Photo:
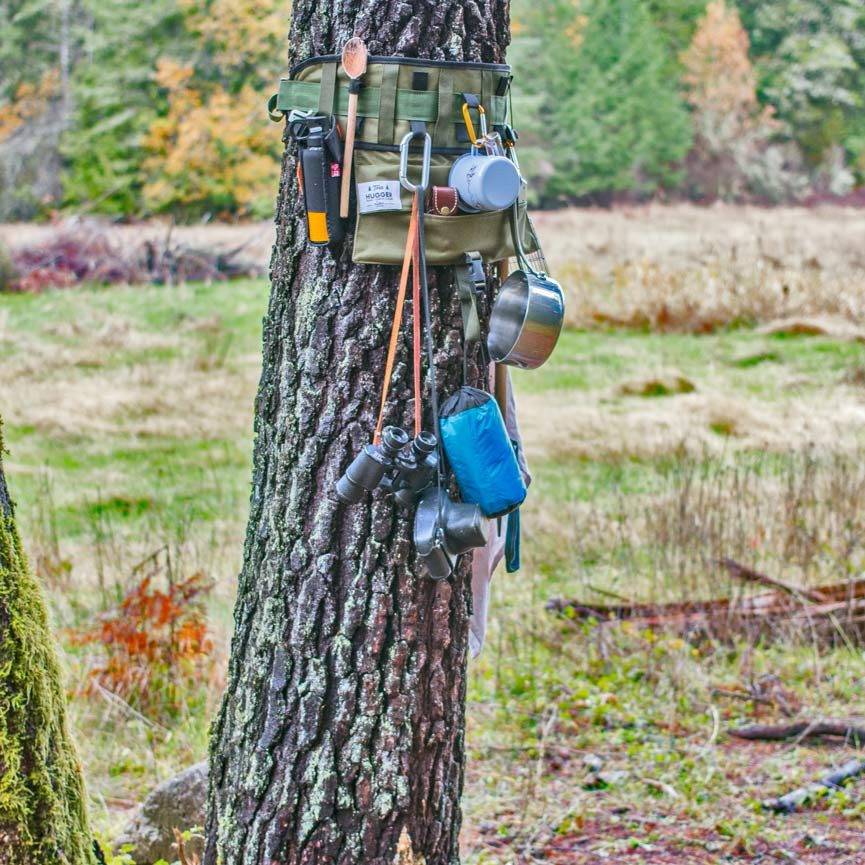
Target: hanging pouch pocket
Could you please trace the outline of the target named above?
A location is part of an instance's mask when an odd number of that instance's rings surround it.
[[[526,499],[527,489],[522,477],[514,450],[497,403],[490,394],[475,388],[464,386],[443,404],[439,424],[442,443],[457,481],[463,501],[479,505],[485,516],[494,517],[506,514],[518,507]]]
[[[385,151],[355,149],[354,162],[358,208],[353,254],[354,262],[373,264],[398,264],[402,263],[411,208],[411,194],[399,185],[399,153]],[[515,251],[510,223],[511,209],[499,211],[441,216],[432,214],[424,215],[427,263],[431,265],[453,265],[463,263],[467,252],[477,250],[487,263],[515,256]],[[433,154],[430,169],[430,186],[445,186],[455,157]],[[528,226],[526,206],[521,203],[519,214],[521,237],[526,253],[536,250],[536,241]],[[409,176],[420,176],[420,157],[409,156]]]

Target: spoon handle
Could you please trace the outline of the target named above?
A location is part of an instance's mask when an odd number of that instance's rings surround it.
[[[342,174],[340,208],[340,215],[343,219],[348,217],[349,209],[349,200],[355,132],[357,123],[358,93],[349,92],[348,114]]]

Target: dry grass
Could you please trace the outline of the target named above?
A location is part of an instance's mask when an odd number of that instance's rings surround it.
[[[533,215],[554,276],[563,284],[568,300],[567,323],[574,328],[625,327],[660,331],[705,333],[730,326],[764,324],[779,318],[825,316],[856,323],[865,321],[865,298],[861,276],[865,268],[865,214],[857,209],[825,207],[769,209],[720,205],[710,207],[651,205],[613,210],[571,209]],[[161,244],[170,230],[174,240],[194,247],[228,250],[244,245],[244,256],[267,267],[275,233],[272,223],[170,227],[153,221],[143,225],[111,226],[106,233],[117,245],[138,245],[145,239]],[[0,225],[0,240],[13,247],[44,240],[56,230],[54,226]]]
[[[659,377],[652,374],[641,380],[629,379],[620,386],[628,398],[617,398],[607,389],[586,392],[579,400],[551,400],[547,393],[520,395],[520,419],[530,462],[551,460],[563,464],[579,461],[647,460],[690,454],[722,455],[734,451],[756,450],[783,453],[813,444],[844,450],[859,448],[865,436],[865,401],[859,388],[827,385],[826,392],[801,393],[794,382],[787,393],[769,404],[761,396],[721,389],[717,383],[699,383],[692,392],[671,392],[666,399],[633,394],[638,388],[653,391],[659,386]]]
[[[217,223],[206,225],[173,226],[169,223],[154,220],[143,223],[127,225],[104,224],[106,236],[120,248],[139,248],[145,240],[161,246],[170,234],[173,241],[192,248],[229,250],[244,246],[244,256],[257,261],[266,267],[269,261],[271,249],[275,240],[275,228],[271,222],[236,224]],[[59,225],[75,226],[77,221],[73,220],[56,224],[36,224],[30,223],[0,224],[0,242],[4,243],[11,249],[43,243],[55,235]]]
[[[594,589],[650,600],[725,594],[735,588],[711,561],[727,555],[794,583],[834,581],[865,568],[861,504],[865,488],[865,347],[860,338],[862,290],[856,282],[865,220],[853,211],[647,209],[540,214],[537,221],[554,268],[571,294],[571,321],[595,330],[565,333],[553,358],[541,371],[515,376],[522,429],[535,480],[523,519],[523,571],[495,578],[487,649],[470,673],[466,852],[470,863],[599,862],[640,856],[638,844],[681,845],[680,861],[716,862],[747,849],[770,857],[773,843],[794,861],[812,861],[797,840],[809,825],[762,817],[754,804],[763,794],[783,792],[842,756],[798,748],[730,747],[723,730],[766,709],[718,702],[712,689],[776,675],[810,714],[861,714],[861,655],[842,649],[816,655],[805,638],[768,646],[697,646],[655,634],[618,634],[608,639],[564,627],[543,608],[551,594],[609,601]],[[180,574],[200,570],[215,580],[211,626],[224,654],[231,626],[230,607],[248,507],[252,414],[265,286],[220,286],[71,292],[0,300],[0,393],[12,455],[7,464],[30,548],[64,625],[109,604],[139,559],[168,543]],[[73,704],[98,827],[115,831],[145,791],[206,751],[207,712],[196,709],[168,734],[102,698]],[[596,327],[605,316],[671,330],[697,331],[752,318],[766,328],[705,336],[620,332]],[[204,242],[233,244],[254,236],[266,261],[272,226],[194,229]],[[854,832],[865,809],[844,799],[824,812],[842,830]],[[585,759],[626,774],[606,788],[596,783]],[[201,704],[212,709],[219,700],[218,686],[206,684]],[[790,290],[779,287],[790,269]]]
[[[573,327],[622,326],[681,332],[707,332],[732,325],[751,325],[789,316],[831,315],[856,322],[865,319],[865,299],[861,275],[865,267],[865,249],[861,242],[865,228],[865,216],[861,211],[836,208],[784,208],[771,210],[722,206],[705,208],[683,205],[671,207],[650,206],[612,211],[567,211],[537,214],[535,221],[553,272],[562,283],[568,297],[568,323]]]

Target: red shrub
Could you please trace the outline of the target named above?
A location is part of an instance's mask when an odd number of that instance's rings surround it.
[[[129,593],[118,607],[101,615],[91,627],[68,632],[75,645],[100,645],[104,650],[93,662],[87,692],[104,688],[144,712],[161,716],[177,714],[187,700],[188,691],[208,676],[213,646],[202,603],[203,595],[211,588],[201,573],[197,573],[185,580],[170,584],[165,592],[153,588],[151,575],[144,577]]]

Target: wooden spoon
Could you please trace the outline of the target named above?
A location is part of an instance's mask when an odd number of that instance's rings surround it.
[[[364,41],[358,37],[353,37],[346,42],[342,52],[342,70],[350,77],[348,115],[342,175],[340,210],[340,216],[344,218],[348,217],[352,161],[357,120],[358,97],[361,80],[366,71],[368,54]]]

